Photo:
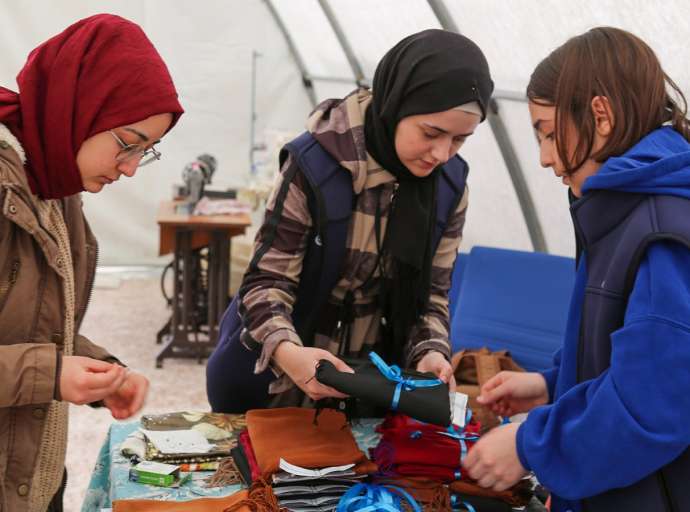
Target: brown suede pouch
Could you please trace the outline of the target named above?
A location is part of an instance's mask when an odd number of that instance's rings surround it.
[[[480,349],[469,349],[458,352],[452,356],[451,363],[457,385],[456,391],[469,395],[469,406],[476,418],[480,421],[484,432],[500,424],[499,418],[489,409],[478,403],[476,399],[479,395],[481,387],[491,378],[502,371],[524,371],[511,357],[507,350],[492,352],[485,347]]]

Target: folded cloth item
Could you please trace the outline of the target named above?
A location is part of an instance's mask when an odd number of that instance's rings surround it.
[[[244,414],[225,414],[205,412],[181,411],[155,415],[146,415],[141,418],[142,428],[153,432],[168,431],[192,431],[201,435],[210,445],[210,449],[204,453],[166,453],[145,436],[143,437],[145,450],[143,455],[143,459],[174,464],[183,464],[212,462],[230,456],[230,451],[237,443],[237,439],[240,431],[246,428],[246,419]],[[130,456],[135,455],[141,460],[142,456],[136,436],[143,434],[139,433],[129,437],[123,445],[123,455]]]
[[[306,468],[320,468],[350,464],[355,464],[354,471],[359,474],[367,474],[375,472],[377,468],[358,447],[343,414],[333,410],[325,410],[320,413],[316,422],[314,410],[299,408],[279,408],[271,409],[250,410],[247,414],[247,425],[252,447],[259,467],[263,476],[269,476],[278,470],[281,457],[292,464]]]
[[[246,429],[239,434],[239,446],[243,452],[251,474],[251,482],[258,480],[261,476],[261,471],[258,465],[249,434],[248,430]]]
[[[248,491],[244,490],[227,497],[219,498],[203,498],[180,502],[169,501],[137,499],[129,500],[114,500],[112,508],[113,512],[219,512],[244,500],[248,499],[249,495]],[[235,509],[239,512],[253,512],[251,508],[246,507]]]
[[[340,495],[350,489],[351,485],[337,484],[328,484],[314,485],[309,482],[302,485],[280,486],[273,486],[273,492],[280,499],[290,497],[302,497],[306,495],[311,496],[319,496],[321,495],[336,496]]]
[[[387,366],[375,353],[371,352],[372,364],[359,367],[354,373],[340,372],[328,360],[321,360],[317,366],[316,379],[320,382],[346,394],[377,406],[404,413],[416,419],[442,426],[450,425],[452,417],[448,385],[437,379],[433,374],[410,371],[402,371],[396,366]]]
[[[231,450],[231,455],[234,462],[240,474],[243,483],[248,486],[252,485],[253,480],[251,470],[245,454],[241,446],[237,446]]]
[[[451,482],[449,486],[451,493],[491,498],[500,500],[514,507],[522,507],[527,505],[530,501],[533,495],[533,483],[528,479],[523,479],[507,490],[498,492],[480,486],[473,480],[468,479]]]
[[[428,464],[400,464],[396,465],[390,470],[385,473],[388,474],[406,477],[418,477],[431,479],[446,483],[465,478],[465,471],[462,467],[458,466],[454,468],[434,465],[432,461]]]
[[[493,498],[463,494],[459,494],[455,493],[450,495],[450,503],[453,511],[484,512],[513,512],[513,508],[506,502]],[[446,510],[451,510],[450,508]]]
[[[438,481],[432,479],[420,478],[386,477],[375,475],[372,482],[378,485],[394,486],[401,488],[413,496],[415,500],[424,506],[424,510],[428,512],[444,512],[450,510],[450,498],[448,488]]]
[[[378,445],[370,451],[370,455],[384,473],[398,464],[431,464],[456,469],[460,466],[463,458],[479,437],[480,424],[472,421],[463,428],[452,426],[446,429],[433,425],[420,422],[401,414],[388,416],[375,430],[383,435]]]

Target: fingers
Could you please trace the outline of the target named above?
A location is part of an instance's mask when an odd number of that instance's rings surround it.
[[[112,388],[111,392],[120,387],[127,375],[127,370],[121,366],[116,364],[112,364],[110,369],[104,372],[96,373],[87,372],[85,384],[87,388],[95,392],[100,391],[106,391]]]
[[[445,383],[450,383],[451,379],[453,380],[453,385],[455,382],[452,367],[445,361],[443,362],[446,364],[440,364],[437,369],[438,369],[438,373],[436,373],[440,380],[441,380]]]
[[[79,364],[84,370],[96,373],[106,372],[106,373],[114,367],[121,368],[121,366],[114,363],[99,360],[86,357],[75,356],[73,359],[79,363]]]
[[[457,384],[454,375],[451,375],[449,385],[449,392],[456,392],[457,388]]]
[[[500,374],[491,379],[482,387],[480,396],[476,400],[481,404],[490,404],[510,394],[510,390],[508,382],[503,381]]]
[[[320,359],[326,359],[332,363],[338,371],[343,372],[350,373],[354,373],[353,369],[343,361],[334,355],[327,351],[323,351],[323,357]]]

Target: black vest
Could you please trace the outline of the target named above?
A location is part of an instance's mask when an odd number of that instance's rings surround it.
[[[306,194],[313,225],[308,241],[292,316],[293,323],[300,337],[307,346],[312,345],[315,326],[319,318],[319,310],[328,299],[340,277],[346,253],[346,244],[350,220],[356,199],[353,189],[351,173],[328,153],[308,131],[284,146],[280,155],[281,168],[290,154],[297,164],[289,170],[277,195],[272,216],[265,221],[266,234],[264,243],[256,251],[250,263],[250,269],[254,269],[273,242],[276,229],[282,214],[282,207],[290,184],[297,172],[302,172],[309,186]],[[434,252],[441,239],[448,221],[457,209],[464,193],[469,166],[458,154],[443,165],[439,176],[436,203],[436,223],[433,238]],[[238,312],[239,293],[227,308],[225,315],[231,315],[232,322],[228,339],[219,339],[218,344],[231,343],[241,337],[242,343],[251,350],[260,351],[261,345],[242,330],[241,316]]]
[[[578,382],[596,378],[610,366],[611,334],[623,326],[628,299],[633,286],[639,265],[649,245],[658,240],[673,240],[690,247],[690,200],[672,196],[659,196],[599,190],[589,194],[572,204],[571,210],[580,249],[584,249],[587,260],[587,279],[579,337],[578,354]],[[628,487],[612,490],[583,501],[584,509],[589,512],[644,511],[690,511],[690,447],[675,460],[655,473]]]

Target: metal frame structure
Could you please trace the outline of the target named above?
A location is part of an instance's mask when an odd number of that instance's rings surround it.
[[[500,115],[499,101],[511,101],[526,102],[525,95],[512,91],[498,90],[494,92],[487,117],[492,131],[511,179],[528,231],[534,250],[540,252],[548,252],[546,242],[538,215],[522,168],[504,122]],[[363,69],[357,58],[339,21],[327,0],[317,0],[327,19],[347,59],[353,74],[353,79],[334,77],[316,77],[310,75],[290,35],[271,0],[264,0],[284,37],[299,69],[312,106],[317,105],[313,85],[313,80],[342,83],[350,83],[366,87],[370,82],[364,74]],[[429,6],[443,29],[459,33],[459,28],[446,6],[443,0],[426,0]]]

